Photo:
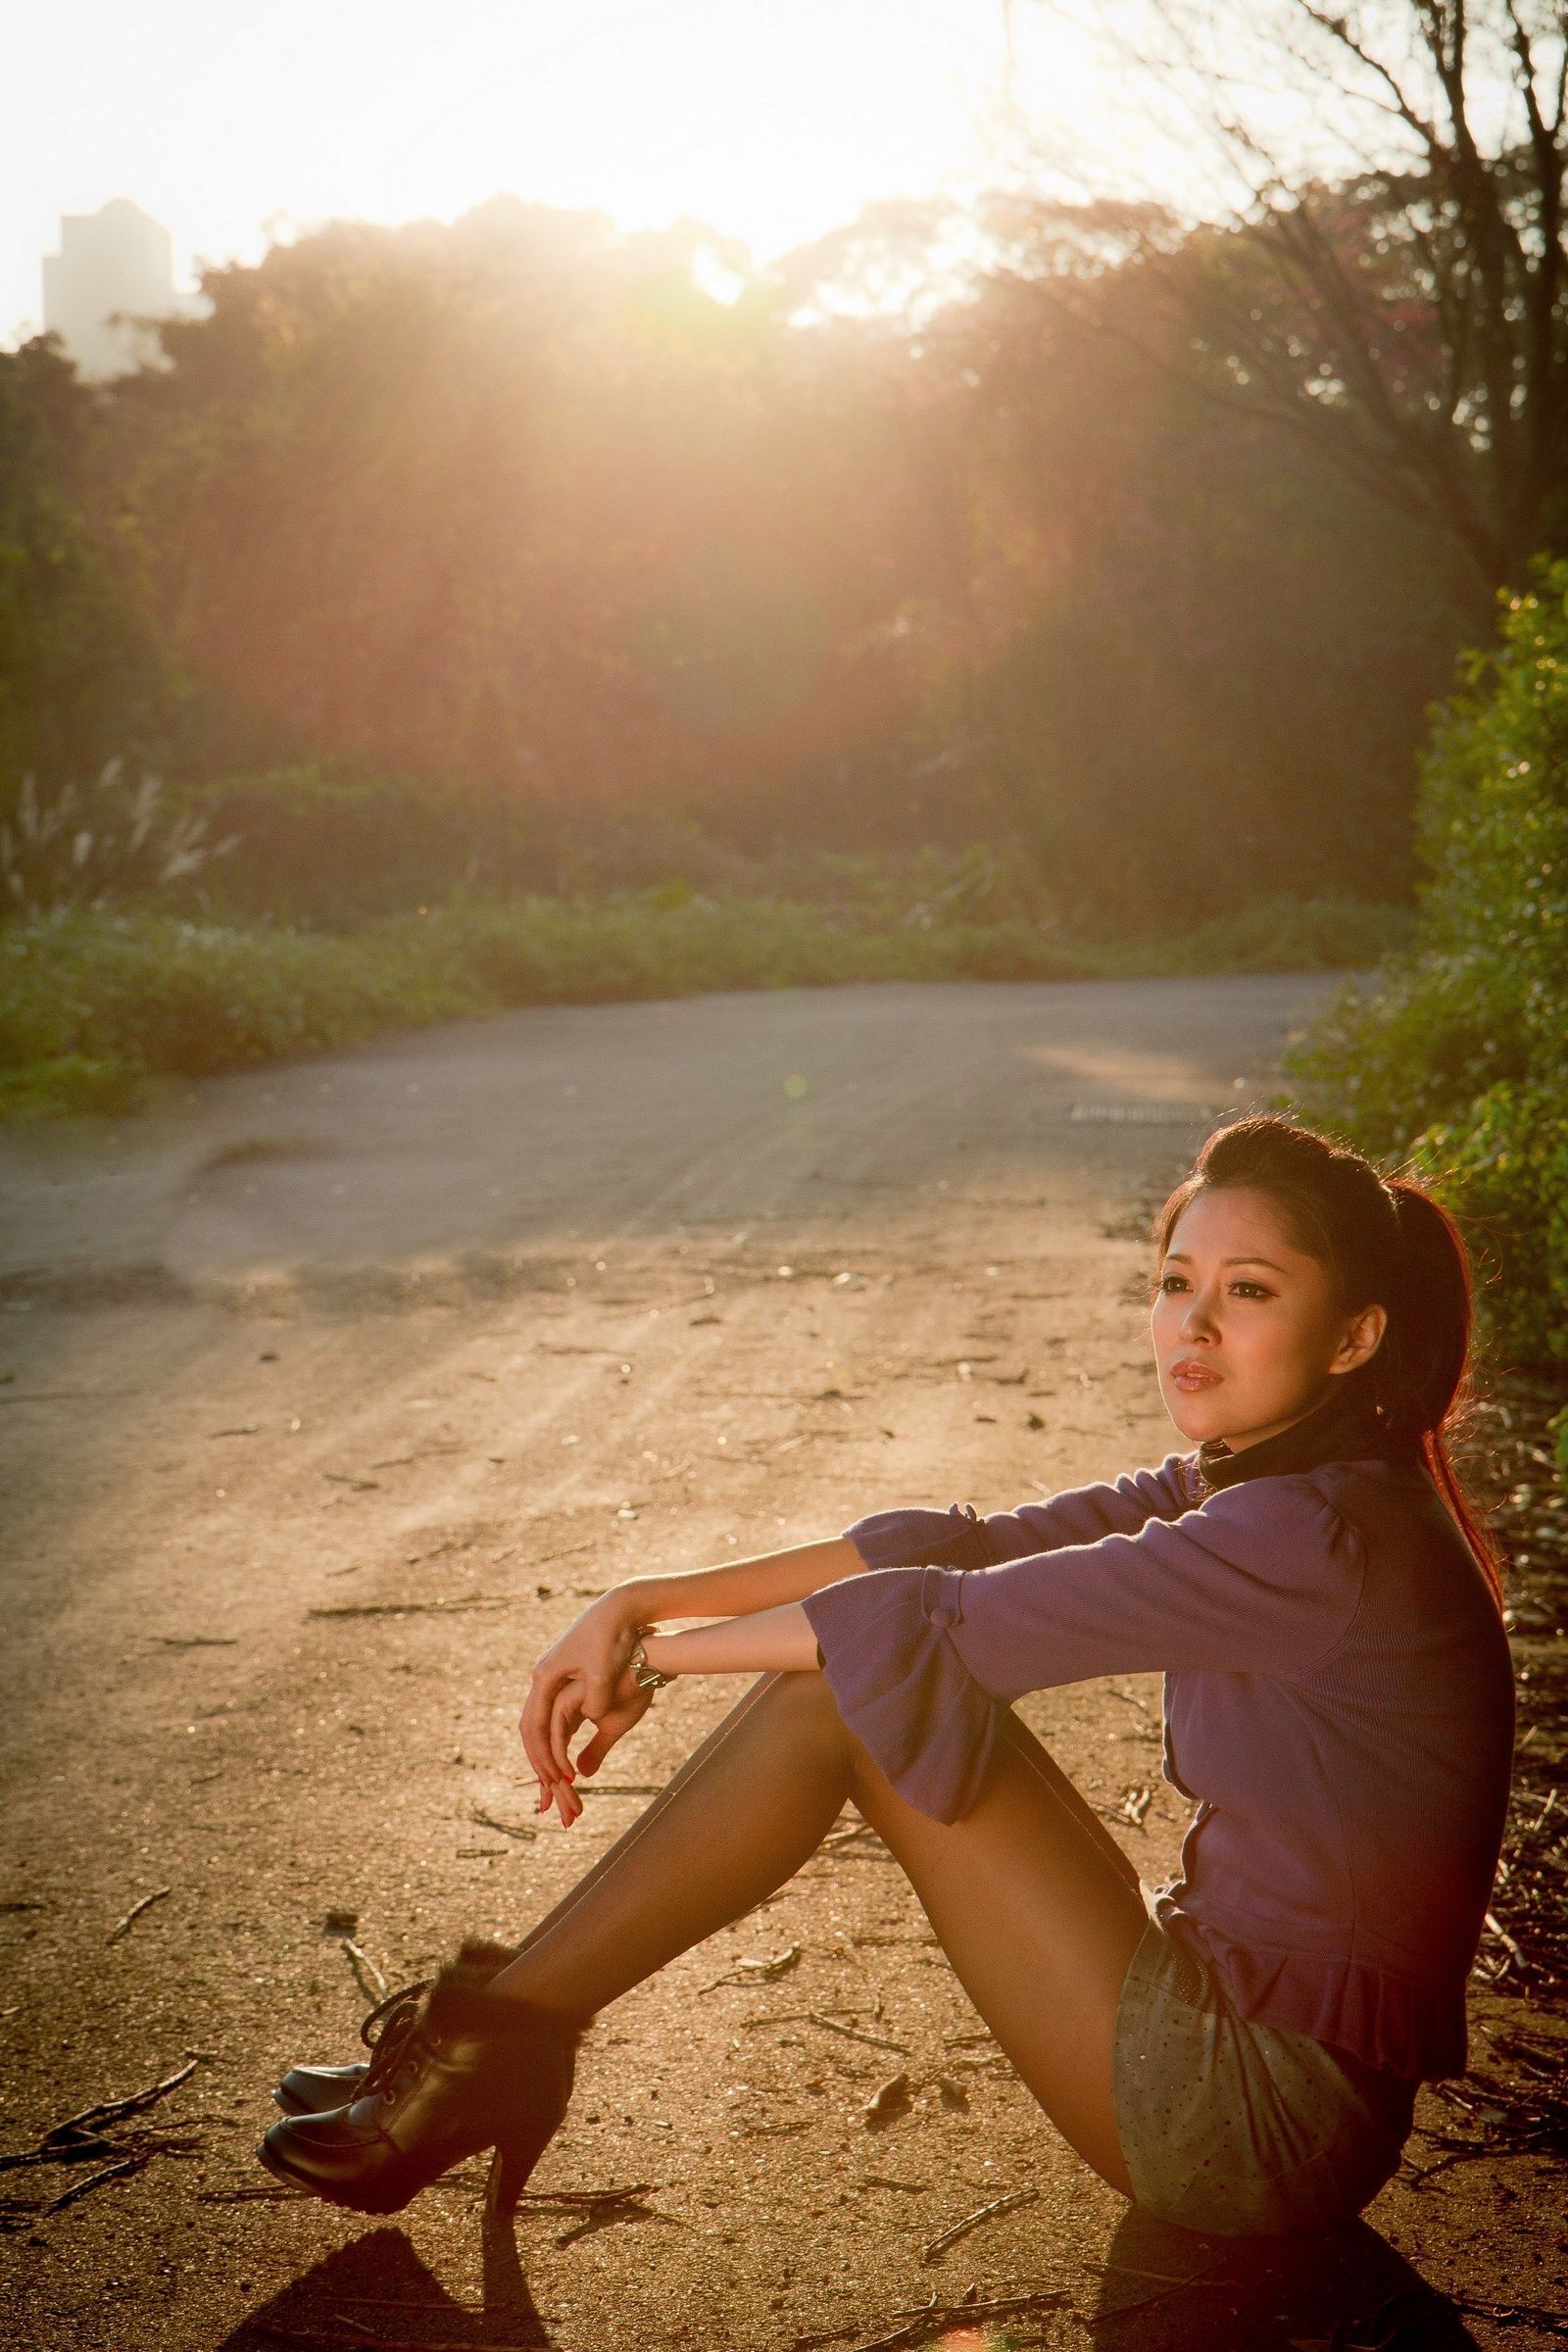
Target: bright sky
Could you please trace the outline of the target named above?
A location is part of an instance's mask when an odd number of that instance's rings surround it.
[[[1004,0],[14,0],[6,14],[5,98],[0,101],[0,339],[40,317],[39,256],[57,244],[58,217],[127,195],[172,230],[181,270],[198,259],[260,258],[270,219],[304,227],[333,217],[450,219],[498,192],[607,211],[627,227],[660,225],[690,213],[768,257],[827,229],[881,196],[957,192],[996,177],[1008,127]],[[1125,126],[1116,74],[1092,34],[1093,0],[1015,0],[1014,95],[1026,108],[1043,152],[1067,170]]]

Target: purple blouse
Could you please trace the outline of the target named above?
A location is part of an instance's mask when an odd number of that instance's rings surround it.
[[[1294,1474],[1252,1476],[1209,1492],[1194,1456],[1169,1455],[1161,1464],[981,1519],[970,1509],[879,1511],[848,1530],[869,1572],[824,1588],[804,1603],[842,1715],[906,1798],[935,1820],[954,1822],[975,1802],[998,1732],[998,1709],[1025,1692],[1113,1673],[1164,1669],[1164,1776],[1198,1806],[1160,1914],[1173,1933],[1196,1943],[1246,2017],[1309,2035],[1402,2077],[1460,2075],[1466,2063],[1465,1988],[1490,1898],[1507,1808],[1513,1719],[1511,1658],[1501,1619],[1469,1549],[1424,1466],[1411,1459],[1336,1459]]]

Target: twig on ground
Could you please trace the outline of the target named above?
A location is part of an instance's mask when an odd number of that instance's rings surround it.
[[[773,1956],[739,1960],[717,1978],[698,1989],[701,1995],[724,1985],[740,1984],[770,1983],[794,1969],[802,1955],[802,1947],[797,1943],[789,1946]]]
[[[193,2058],[181,2067],[145,2089],[120,2099],[90,2106],[50,2129],[41,2144],[48,2146],[67,2144],[78,2138],[97,2134],[101,2130],[139,2114],[182,2085],[196,2070],[199,2060]],[[0,2159],[2,2165],[16,2160]]]
[[[340,1948],[348,1959],[357,1983],[363,1994],[373,2003],[384,2000],[389,1990],[388,1981],[379,1968],[351,1936],[344,1936],[340,1940]]]
[[[540,2209],[568,2211],[623,2202],[653,2193],[662,2185],[656,2182],[640,2182],[621,2185],[574,2190],[539,2191],[523,2189],[518,2203]]]
[[[743,2021],[747,2029],[766,2028],[788,2023],[807,2022],[845,2037],[901,2055],[911,2055],[909,2046],[887,2037],[875,2035],[842,2024],[818,2012],[780,2012]]]
[[[153,2149],[127,2155],[84,2179],[74,2182],[39,2209],[41,2219],[54,2215],[110,2181],[140,2172],[151,2160]]]
[[[1551,2336],[1568,2339],[1568,2313],[1514,2303],[1488,2303],[1456,2293],[1448,2298],[1455,2310],[1466,2316],[1479,2316],[1490,2320],[1499,2327],[1531,2326]]]
[[[1093,2316],[1089,2323],[1092,2328],[1117,2320],[1132,2312],[1145,2310],[1182,2290],[1202,2284],[1223,2284],[1224,2280],[1216,2276],[1224,2267],[1228,2257],[1217,2253],[1195,2271],[1182,2275],[1163,2274],[1132,2265],[1110,2262],[1102,2265],[1104,2273],[1144,2278],[1159,2282],[1151,2293],[1131,2297]]]
[[[821,1841],[818,1852],[835,1851],[876,1835],[869,1824],[862,1821],[832,1832]]]
[[[166,2127],[136,2130],[119,2143],[107,2133],[141,2113],[187,2081],[200,2061],[193,2058],[172,2074],[141,2091],[88,2107],[51,2127],[33,2147],[0,2156],[0,2172],[50,2166],[70,2166],[108,2159],[94,2175],[76,2181],[51,2199],[0,2198],[0,2230],[14,2232],[62,2210],[107,2182],[139,2172],[157,2155],[192,2156],[201,2146],[189,2128]],[[205,2129],[198,2120],[194,2131]]]
[[[1153,1790],[1150,1785],[1137,1785],[1126,1791],[1119,1806],[1117,1817],[1142,1830],[1146,1825],[1146,1817],[1152,1800]]]
[[[196,2201],[220,2205],[259,2202],[304,2201],[311,2193],[303,2189],[291,2189],[279,2184],[274,2186],[238,2186],[227,2189],[196,2191]]]
[[[597,2203],[567,2229],[557,2235],[554,2242],[558,2248],[564,2248],[603,2229],[616,2224],[649,2221],[670,2223],[670,2218],[634,2197],[624,2200]]]
[[[911,2055],[908,2045],[888,2037],[869,2034],[858,2029],[843,2025],[821,2013],[808,2012],[802,2014],[805,2022],[808,2022],[848,2038],[901,2055]]]
[[[474,1810],[469,1817],[473,1823],[519,1840],[532,1840],[538,1834],[533,1827],[506,1822],[481,1811]]]
[[[373,1604],[348,1604],[314,1606],[307,1610],[308,1617],[315,1619],[368,1619],[415,1614],[447,1614],[475,1610],[503,1608],[512,1604],[506,1596],[460,1596],[449,1599],[423,1600],[404,1600]]]
[[[974,2230],[990,2220],[1036,2199],[1039,2192],[1033,2188],[1023,2188],[1003,2195],[971,2213],[930,2241],[922,2249],[921,2260],[928,2263],[938,2259]]]
[[[1418,2126],[1414,2133],[1439,2152],[1435,2162],[1419,2167],[1407,2161],[1403,2177],[1411,2187],[1423,2187],[1428,2180],[1461,2163],[1486,2158],[1568,2154],[1568,2090],[1558,2087],[1562,2082],[1562,2044],[1529,2036],[1496,2036],[1494,2043],[1499,2054],[1513,2059],[1531,2079],[1526,2086],[1510,2085],[1475,2069],[1460,2082],[1434,2085],[1436,2096],[1480,2129],[1477,2136],[1457,2136]]]
[[[238,1638],[210,1637],[197,1635],[189,1636],[175,1636],[160,1635],[155,1638],[159,1644],[176,1650],[186,1650],[203,1647],[238,1646]]]
[[[172,1890],[171,1886],[164,1886],[142,1897],[120,1918],[105,1938],[106,1945],[112,1944],[121,1938],[143,1913],[171,1894]]]

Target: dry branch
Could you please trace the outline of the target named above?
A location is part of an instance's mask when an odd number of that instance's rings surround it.
[[[988,2221],[1036,2199],[1039,2192],[1033,2188],[1025,2188],[1006,2193],[976,2210],[934,2238],[922,2248],[921,2260],[928,2263],[938,2259],[954,2245]]]
[[[112,1944],[121,1938],[143,1913],[171,1894],[172,1890],[171,1886],[164,1886],[139,1899],[117,1922],[105,1938],[106,1945]]]
[[[374,2004],[385,1999],[389,1988],[387,1980],[379,1968],[351,1936],[345,1936],[340,1939],[340,1948],[348,1959],[357,1983],[364,1996]]]
[[[445,1614],[505,1607],[512,1604],[508,1597],[473,1596],[431,1600],[404,1600],[373,1604],[348,1604],[314,1606],[308,1609],[307,1614],[312,1619],[368,1619],[416,1614]]]

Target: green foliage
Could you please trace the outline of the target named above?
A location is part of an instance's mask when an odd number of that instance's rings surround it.
[[[195,899],[204,912],[244,923],[280,917],[306,926],[346,929],[384,915],[415,910],[457,890],[523,891],[551,886],[553,834],[539,814],[512,801],[459,791],[452,784],[395,775],[367,776],[318,761],[203,783],[190,789],[189,805],[215,831],[239,838],[243,853],[203,875]]]
[[[1475,952],[1458,956],[1409,949],[1391,956],[1369,982],[1347,981],[1290,1054],[1289,1066],[1312,1100],[1332,1105],[1338,1129],[1373,1155],[1399,1154],[1432,1123],[1458,1118],[1498,1078],[1523,1079],[1531,1060],[1520,1017],[1521,991],[1511,968]]]
[[[246,931],[166,917],[73,914],[0,931],[0,1070],[26,1074],[48,1065],[68,1065],[74,1087],[82,1061],[148,1074],[203,1074],[362,1039],[393,1025],[450,1017],[485,1008],[482,997],[432,955],[405,952],[396,938],[355,942],[269,926]]]
[[[1201,929],[1173,940],[1077,942],[1023,919],[921,926],[869,909],[757,898],[722,901],[659,885],[602,900],[532,898],[496,901],[458,894],[425,913],[387,918],[347,936],[269,925],[235,926],[160,915],[73,913],[0,929],[0,1113],[30,1116],[53,1109],[123,1108],[143,1078],[201,1075],[360,1041],[387,1030],[524,1004],[631,1001],[717,990],[818,986],[856,981],[1037,980],[1129,976],[1172,970],[1296,968],[1312,961],[1310,939],[1332,948],[1376,911],[1326,906],[1276,914],[1275,933],[1293,953],[1271,960],[1259,939],[1212,932],[1207,965]]]
[[[1451,1206],[1476,1250],[1484,1280],[1482,1292],[1494,1349],[1504,1361],[1568,1364],[1568,1079],[1559,1073],[1554,1082],[1527,1085],[1504,1081],[1478,1098],[1460,1121],[1434,1124],[1419,1137],[1413,1156],[1416,1168]]]
[[[72,449],[87,431],[90,398],[53,343],[43,338],[0,355],[0,800],[31,771],[48,783],[96,771],[122,746],[142,749],[156,737],[172,704],[172,674],[82,517],[68,477]]]
[[[1159,969],[1175,972],[1248,972],[1333,969],[1370,965],[1407,940],[1411,925],[1410,911],[1402,906],[1335,897],[1300,900],[1269,899],[1191,925],[1178,932],[1156,934]]]
[[[1427,870],[1414,948],[1393,958],[1372,988],[1344,990],[1291,1059],[1309,1104],[1327,1111],[1363,1149],[1392,1160],[1410,1155],[1472,1234],[1490,1277],[1481,1296],[1494,1345],[1510,1361],[1568,1362],[1568,562],[1538,564],[1532,592],[1507,601],[1497,650],[1466,661],[1459,690],[1438,714],[1423,770],[1420,846]]]

